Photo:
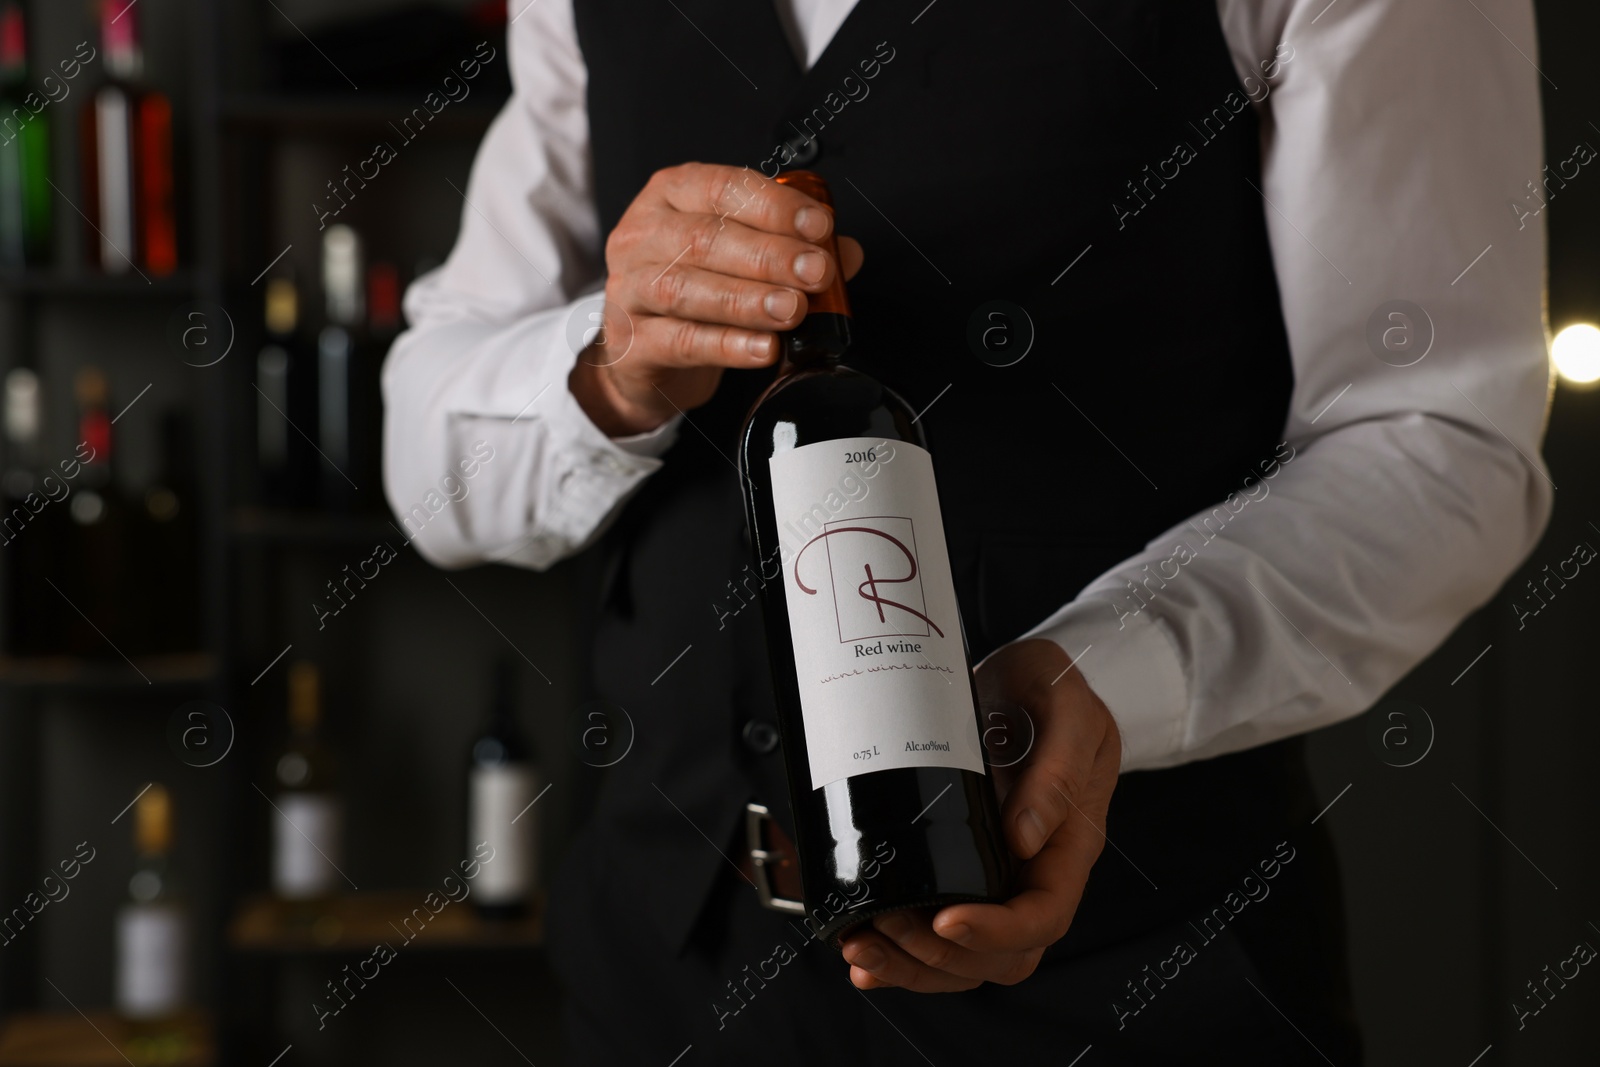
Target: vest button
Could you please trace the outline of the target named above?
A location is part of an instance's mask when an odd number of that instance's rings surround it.
[[[753,719],[746,722],[742,729],[742,735],[745,746],[752,752],[759,755],[768,755],[779,747],[780,739],[778,730],[772,723],[758,719]]]
[[[816,161],[821,153],[820,138],[790,131],[786,134],[782,132],[778,134],[779,139],[792,155],[788,162],[782,164],[782,169],[806,168]],[[782,154],[778,156],[781,161]]]

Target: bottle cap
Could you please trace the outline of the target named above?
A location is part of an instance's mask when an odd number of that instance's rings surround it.
[[[40,432],[40,392],[38,375],[29,368],[16,368],[7,373],[5,380],[5,393],[4,416],[6,438],[14,444],[29,444],[36,441]]]
[[[26,70],[26,51],[25,18],[21,3],[16,0],[8,0],[0,10],[0,70],[9,75],[19,75]]]
[[[836,314],[849,317],[851,313],[837,244],[835,227],[824,239],[815,243],[830,254],[840,269],[832,284],[823,293],[807,293],[808,308],[807,314]],[[815,172],[804,170],[792,170],[779,173],[774,180],[803,192],[826,207],[830,215],[834,214],[831,192],[825,179]]]
[[[267,282],[265,300],[265,323],[268,331],[275,335],[286,336],[294,333],[298,322],[298,294],[293,280],[286,277],[276,277]]]
[[[320,713],[320,681],[318,667],[309,661],[299,661],[291,665],[289,679],[289,719],[291,727],[297,732],[308,733],[317,729]]]
[[[328,227],[323,239],[322,275],[328,319],[337,325],[352,326],[360,322],[363,315],[362,268],[362,253],[359,235],[348,225],[336,224]]]
[[[153,783],[137,800],[135,806],[135,842],[138,853],[145,855],[164,855],[170,851],[172,837],[172,815],[170,797],[165,787],[159,783]]]

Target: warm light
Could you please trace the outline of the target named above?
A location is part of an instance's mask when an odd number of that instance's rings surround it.
[[[1577,324],[1563,328],[1555,338],[1551,347],[1551,355],[1557,371],[1563,379],[1573,383],[1584,384],[1600,380],[1600,330],[1589,324]]]

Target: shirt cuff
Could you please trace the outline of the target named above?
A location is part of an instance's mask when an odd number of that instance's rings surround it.
[[[608,437],[594,425],[570,391],[562,387],[548,425],[562,438],[553,450],[560,457],[545,511],[544,523],[557,538],[579,544],[586,542],[625,498],[664,464],[656,455],[669,448],[676,435],[676,423],[670,423],[651,432],[620,441]]]
[[[1022,637],[1051,639],[1074,658],[1088,685],[1107,707],[1117,725],[1121,737],[1122,772],[1172,765],[1182,751],[1188,702],[1185,674],[1176,643],[1163,621],[1147,612],[1122,616],[1106,601],[1085,600],[1072,602]]]
[[[683,415],[675,415],[661,426],[643,433],[620,437],[615,437],[610,439],[616,446],[633,455],[652,458],[660,458],[676,442],[678,430],[683,419]]]

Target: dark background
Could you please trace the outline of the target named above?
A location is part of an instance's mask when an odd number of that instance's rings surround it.
[[[193,910],[195,987],[233,1059],[264,1064],[293,1042],[287,1063],[560,1062],[555,992],[539,950],[521,947],[406,955],[320,1035],[308,1001],[352,956],[234,951],[225,933],[240,899],[265,887],[268,807],[257,793],[283,735],[283,664],[251,683],[285,645],[322,665],[327,681],[327,731],[341,756],[349,825],[346,869],[364,890],[426,890],[465,853],[464,770],[468,745],[486,708],[490,661],[513,647],[520,658],[525,729],[537,737],[550,793],[539,803],[546,867],[555,862],[600,773],[577,761],[571,723],[586,694],[583,624],[595,577],[586,559],[541,574],[491,567],[443,576],[408,551],[321,632],[309,605],[322,583],[393,535],[383,518],[258,511],[250,507],[251,389],[262,290],[249,282],[283,247],[302,280],[318,277],[318,237],[312,203],[325,181],[365,156],[386,122],[407,112],[460,54],[410,56],[402,71],[354,71],[359,93],[305,59],[295,27],[320,40],[338,22],[395,11],[393,0],[141,0],[149,79],[172,96],[179,127],[180,275],[153,284],[81,274],[80,219],[58,203],[56,269],[0,279],[0,369],[32,365],[45,381],[50,452],[70,453],[72,373],[91,362],[110,375],[114,409],[153,386],[118,428],[119,479],[138,486],[152,475],[156,421],[163,409],[186,408],[200,421],[205,639],[199,654],[159,665],[149,686],[118,664],[67,664],[49,674],[10,658],[0,665],[0,911],[18,905],[46,870],[87,839],[99,857],[0,957],[0,1022],[110,1004],[112,919],[134,859],[128,820],[110,821],[152,779],[174,791],[178,825],[177,865]],[[1518,1064],[1593,1063],[1600,979],[1583,974],[1520,1033],[1510,1006],[1525,984],[1583,940],[1600,945],[1600,854],[1595,849],[1600,718],[1582,680],[1600,630],[1600,585],[1581,577],[1521,632],[1503,591],[1390,695],[1426,709],[1435,736],[1414,766],[1390,767],[1372,734],[1393,704],[1312,737],[1313,764],[1341,855],[1356,995],[1372,1065],[1444,1063]],[[370,256],[398,262],[406,277],[451,248],[473,151],[500,98],[488,76],[383,170],[340,218],[363,232]],[[1563,384],[1556,391],[1546,452],[1558,493],[1550,530],[1508,589],[1600,534],[1600,469],[1592,460],[1600,392]],[[1539,3],[1546,139],[1553,161],[1596,134],[1600,9],[1579,0]],[[1600,188],[1579,179],[1550,205],[1550,326],[1600,319]],[[166,741],[166,721],[184,701],[204,697],[225,705],[240,733],[226,761],[204,771],[180,763]],[[237,356],[204,371],[185,366],[166,341],[169,321],[201,299],[226,306],[238,323]],[[80,3],[34,4],[30,55],[39,68],[93,34]],[[54,111],[57,183],[76,180],[75,122],[94,72]],[[489,38],[504,72],[503,14]],[[1413,711],[1409,724],[1420,753],[1427,731]]]

